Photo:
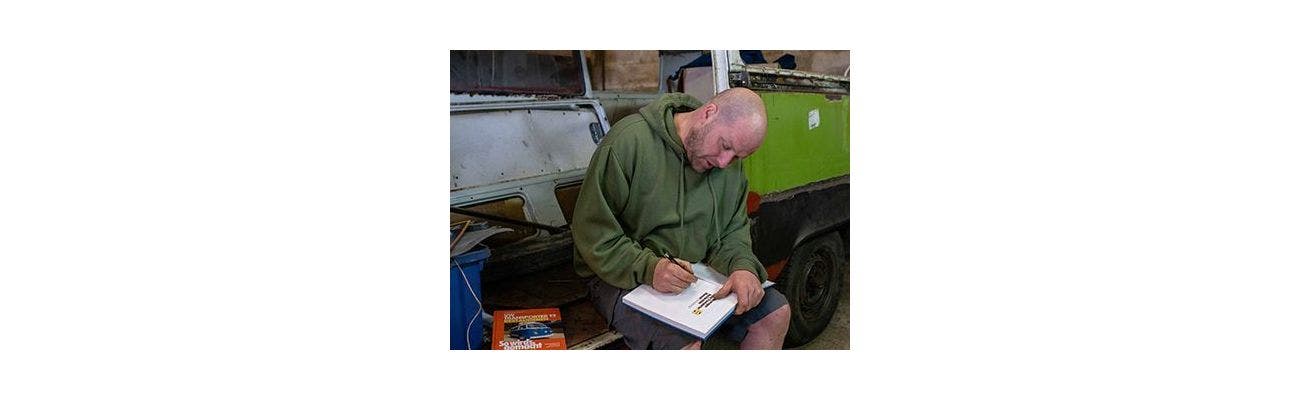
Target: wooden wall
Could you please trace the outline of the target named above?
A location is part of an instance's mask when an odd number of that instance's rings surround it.
[[[658,92],[659,56],[656,50],[645,51],[595,51],[589,52],[588,61],[591,65],[593,90],[644,92]]]

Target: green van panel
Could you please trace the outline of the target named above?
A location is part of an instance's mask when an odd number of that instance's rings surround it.
[[[796,188],[800,186],[849,174],[849,96],[790,92],[758,92],[766,107],[768,118],[768,131],[765,141],[758,151],[743,160],[745,170],[751,191],[764,195]],[[818,119],[812,127],[814,118]]]

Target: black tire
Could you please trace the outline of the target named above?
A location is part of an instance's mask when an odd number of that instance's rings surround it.
[[[842,288],[846,266],[842,244],[838,235],[832,233],[820,236],[799,246],[794,251],[787,266],[778,280],[777,287],[787,298],[790,304],[791,314],[790,326],[784,342],[784,347],[796,347],[807,343],[819,335],[826,327],[834,315]]]

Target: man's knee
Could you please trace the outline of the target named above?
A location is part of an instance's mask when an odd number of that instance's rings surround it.
[[[788,328],[791,312],[789,305],[786,304],[774,310],[760,320],[753,326],[760,329],[775,329]]]

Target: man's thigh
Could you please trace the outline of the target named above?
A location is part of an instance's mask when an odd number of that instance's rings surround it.
[[[590,296],[597,310],[613,328],[624,336],[624,340],[631,349],[680,349],[700,340],[622,304],[621,297],[630,291],[612,286],[595,276],[589,284]]]

